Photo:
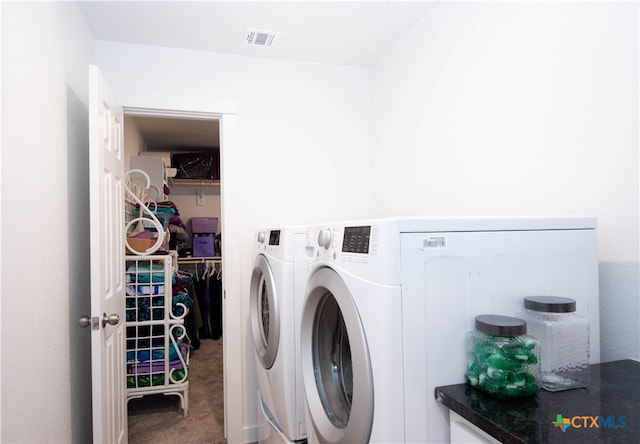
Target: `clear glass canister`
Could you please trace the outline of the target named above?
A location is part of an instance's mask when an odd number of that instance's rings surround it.
[[[538,389],[537,381],[539,373],[538,341],[534,337],[527,335],[527,325],[524,320],[511,317],[495,315],[480,315],[475,318],[475,330],[467,332],[465,336],[465,346],[467,354],[467,361],[466,380],[469,384],[498,398],[511,398],[534,395]]]
[[[540,342],[541,387],[549,391],[557,391],[587,386],[589,381],[589,321],[575,314],[576,308],[576,301],[570,298],[551,296],[531,296],[524,299],[525,310],[517,315],[527,322],[529,334],[535,336]]]

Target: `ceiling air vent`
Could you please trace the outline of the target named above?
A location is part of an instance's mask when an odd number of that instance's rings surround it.
[[[270,31],[251,29],[247,29],[245,38],[245,42],[248,46],[269,47],[273,47],[280,35],[280,32]]]

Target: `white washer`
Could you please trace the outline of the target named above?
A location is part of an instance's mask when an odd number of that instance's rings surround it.
[[[521,309],[524,296],[539,294],[565,296],[576,299],[579,314],[590,319],[591,362],[599,362],[599,318],[595,219],[586,217],[561,218],[412,218],[359,221],[308,227],[305,252],[308,277],[300,331],[302,368],[307,406],[307,427],[309,442],[360,443],[449,442],[448,411],[434,399],[434,387],[464,382],[465,363],[464,334],[473,328],[475,315],[484,314],[513,315]]]
[[[299,344],[300,311],[304,293],[304,261],[305,227],[291,226],[274,229],[259,230],[256,234],[255,259],[250,288],[250,320],[255,349],[255,363],[258,392],[259,442],[294,442],[306,439],[305,409],[300,369]]]

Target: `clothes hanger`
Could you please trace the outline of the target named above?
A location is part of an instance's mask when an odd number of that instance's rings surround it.
[[[203,273],[202,279],[208,279],[209,273],[209,264],[207,263],[205,263],[205,269]]]

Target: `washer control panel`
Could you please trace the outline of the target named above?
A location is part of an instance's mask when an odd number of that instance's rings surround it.
[[[379,227],[375,225],[354,225],[341,227],[342,226],[324,227],[317,229],[316,233],[315,246],[308,244],[306,256],[311,259],[311,257],[338,260],[342,262],[349,262],[364,263],[368,262],[369,257],[377,255],[377,248]]]
[[[371,234],[371,226],[351,226],[349,227],[345,227],[344,232],[342,246],[342,253],[353,253],[368,254],[369,250]]]
[[[318,261],[324,261],[335,264],[346,271],[356,274],[364,279],[389,285],[399,285],[400,254],[399,229],[397,219],[390,219],[376,220],[360,220],[337,224],[316,225],[307,227],[304,255],[309,266]]]

